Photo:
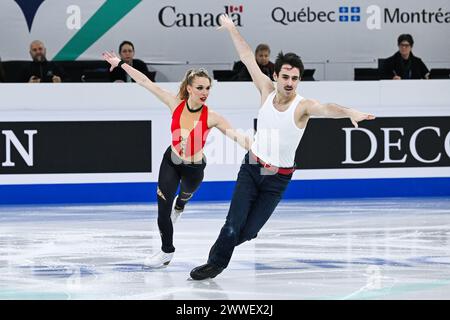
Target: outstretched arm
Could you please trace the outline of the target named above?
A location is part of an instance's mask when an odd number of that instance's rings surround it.
[[[308,116],[318,116],[330,118],[349,118],[354,126],[358,128],[358,122],[365,120],[371,120],[375,119],[375,116],[370,114],[360,112],[354,109],[344,107],[334,103],[330,103],[322,104],[315,100],[309,99],[304,99],[301,103],[302,108]]]
[[[251,138],[241,133],[232,127],[230,123],[222,116],[215,112],[211,110],[209,110],[208,125],[210,127],[215,127],[221,131],[225,135],[229,138],[236,142],[243,148],[247,150],[251,150],[250,149],[252,142]]]
[[[124,63],[121,66],[133,80],[140,85],[147,89],[151,92],[161,101],[168,106],[172,112],[181,101],[174,95],[168,91],[164,90],[153,82],[145,75],[128,64]],[[121,60],[112,52],[104,52],[103,55],[104,60],[111,64],[110,72],[117,67]]]
[[[256,61],[255,57],[251,48],[240,34],[237,29],[230,17],[224,14],[220,16],[220,20],[221,26],[217,29],[225,29],[230,33],[232,40],[241,60],[247,68],[250,74],[255,85],[262,95],[267,94],[273,91],[274,87],[273,83],[270,78],[263,74],[258,65]]]

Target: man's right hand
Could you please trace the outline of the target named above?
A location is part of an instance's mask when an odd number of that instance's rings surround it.
[[[29,82],[30,83],[40,83],[41,79],[36,76],[35,77],[34,75],[30,77]]]
[[[393,77],[393,80],[401,80],[401,77],[396,75],[396,76]]]
[[[220,21],[220,27],[217,28],[217,30],[220,30],[225,29],[229,31],[230,31],[236,28],[233,21],[232,20],[227,14],[222,14],[219,19]]]

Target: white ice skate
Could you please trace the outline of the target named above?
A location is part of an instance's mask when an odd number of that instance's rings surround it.
[[[159,252],[150,257],[146,258],[144,262],[145,267],[156,268],[160,268],[168,265],[173,257],[174,253],[166,253],[162,251],[159,251]]]
[[[177,209],[176,208],[176,203],[178,196],[177,196],[174,201],[174,203],[171,215],[172,224],[175,224],[176,222],[181,216],[184,210],[184,209],[179,210]]]

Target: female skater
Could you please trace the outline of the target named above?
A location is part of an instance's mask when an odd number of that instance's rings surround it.
[[[191,198],[203,180],[204,170],[206,165],[203,150],[209,130],[214,127],[218,129],[228,137],[236,141],[244,148],[250,150],[251,139],[234,130],[225,118],[213,111],[204,104],[208,97],[211,86],[211,79],[206,70],[202,69],[188,71],[181,83],[178,94],[174,95],[158,86],[139,71],[122,61],[112,52],[104,52],[103,57],[111,66],[110,71],[117,67],[123,68],[131,78],[151,92],[169,108],[172,116],[171,130],[172,134],[172,143],[165,152],[160,166],[157,194],[158,204],[158,222],[162,243],[161,251],[146,259],[144,265],[155,268],[168,265],[173,257],[175,249],[173,245],[173,225],[184,210],[185,205]],[[181,182],[181,187],[178,196],[175,195]]]

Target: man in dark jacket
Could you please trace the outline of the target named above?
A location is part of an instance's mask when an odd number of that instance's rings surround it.
[[[410,34],[401,34],[398,38],[398,43],[399,51],[385,60],[382,70],[381,79],[388,79],[399,80],[406,79],[429,79],[429,70],[421,59],[413,55],[412,50],[414,40]]]
[[[129,65],[143,73],[153,81],[155,80],[150,77],[150,74],[146,64],[142,60],[134,59],[135,52],[133,43],[129,41],[123,41],[119,47],[119,53],[121,60],[122,60]],[[135,82],[122,68],[115,68],[110,74],[110,78],[112,82]]]
[[[24,67],[19,78],[20,83],[21,82],[37,83],[44,82],[50,82],[57,83],[62,82],[63,72],[61,68],[56,64],[46,59],[46,49],[42,41],[36,40],[30,44],[30,54],[33,61],[28,65]]]

